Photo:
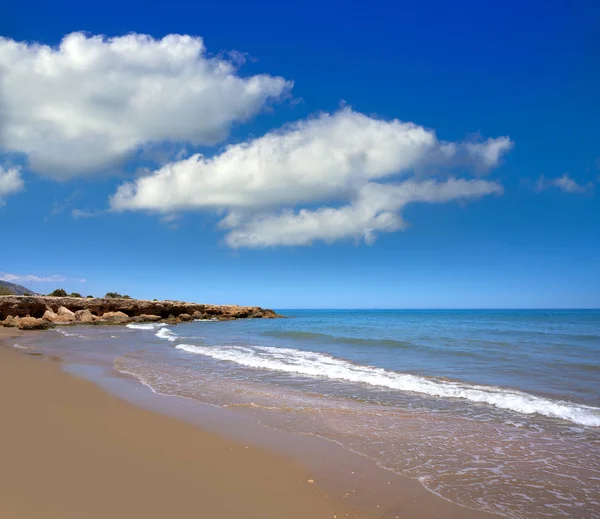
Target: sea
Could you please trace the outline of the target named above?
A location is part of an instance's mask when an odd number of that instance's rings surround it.
[[[279,431],[322,438],[373,461],[383,469],[418,480],[430,492],[461,505],[514,519],[537,518],[573,518],[600,519],[600,310],[281,310],[286,319],[253,319],[233,321],[194,321],[173,326],[161,324],[132,324],[125,326],[60,327],[16,347],[34,348],[79,364],[109,363],[114,372],[142,383],[157,394],[177,396],[245,413],[264,426]]]

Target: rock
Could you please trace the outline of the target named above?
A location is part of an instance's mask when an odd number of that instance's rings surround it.
[[[46,329],[54,325],[52,323],[46,320],[40,318],[28,317],[24,317],[19,320],[18,327],[23,330],[35,330]]]
[[[270,318],[279,317],[275,312],[257,307],[247,307],[232,305],[225,305],[221,306],[177,301],[157,301],[115,298],[88,298],[37,296],[0,296],[0,321],[5,320],[8,316],[23,317],[30,315],[36,318],[41,317],[48,321],[56,314],[59,322],[76,322],[75,312],[82,310],[88,310],[97,317],[110,312],[122,312],[132,317],[153,316],[144,319],[148,321],[160,320],[162,317],[170,314],[174,316],[188,314],[194,319],[220,318],[224,320],[243,318]]]
[[[190,314],[186,313],[183,313],[178,316],[178,318],[182,321],[190,321],[192,320],[192,316]]]
[[[59,323],[60,322],[72,322],[76,320],[76,317],[74,312],[63,306],[59,306],[57,313]]]
[[[87,309],[83,309],[85,310],[78,310],[75,314],[76,320],[77,322],[86,323],[93,323],[96,319],[96,317]]]
[[[138,320],[141,322],[153,322],[160,321],[161,317],[159,315],[141,314],[142,315],[138,316]]]
[[[60,320],[57,314],[51,310],[46,310],[41,318],[45,320],[53,323]]]
[[[164,319],[163,322],[169,324],[177,324],[181,322],[181,320],[171,314],[168,318]]]
[[[106,312],[97,320],[105,323],[116,324],[121,324],[131,322],[132,320],[128,315],[120,311],[114,312]]]
[[[10,315],[6,317],[6,318],[3,322],[2,320],[2,325],[5,327],[13,327],[18,326],[14,324],[15,319],[14,316]]]

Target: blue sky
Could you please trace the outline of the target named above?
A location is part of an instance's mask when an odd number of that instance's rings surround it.
[[[0,259],[0,276],[44,293],[58,287],[93,295],[116,291],[143,298],[165,298],[274,307],[397,308],[600,307],[600,9],[595,2],[463,2],[295,3],[159,2],[47,3],[28,1],[10,4],[0,20],[0,108],[0,215],[6,238]]]

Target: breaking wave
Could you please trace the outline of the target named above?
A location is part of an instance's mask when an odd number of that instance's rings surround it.
[[[163,323],[132,323],[126,325],[127,328],[139,330],[151,330],[167,326],[167,324]]]
[[[232,362],[245,367],[269,370],[358,383],[445,398],[457,398],[490,405],[502,409],[524,414],[537,414],[569,421],[580,425],[600,427],[600,408],[558,400],[554,400],[511,389],[507,389],[493,386],[473,385],[456,381],[425,377],[391,371],[376,367],[360,365],[322,353],[286,348],[259,346],[235,346],[231,345],[207,346],[180,344],[175,348],[193,354],[199,354],[219,360]],[[176,340],[167,329],[161,329],[157,335],[164,332],[166,339],[172,341]]]
[[[169,329],[165,327],[161,327],[157,333],[155,335],[156,337],[172,342],[176,341],[178,337],[177,334],[176,334]]]

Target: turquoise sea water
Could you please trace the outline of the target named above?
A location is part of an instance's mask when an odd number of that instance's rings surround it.
[[[184,396],[215,405],[243,409],[264,424],[280,430],[323,437],[371,459],[388,470],[419,479],[428,490],[465,506],[495,512],[512,518],[541,517],[600,518],[600,310],[393,311],[355,310],[283,310],[288,319],[185,323],[177,326],[131,325],[126,328],[108,327],[64,328],[51,333],[57,340],[44,342],[49,351],[90,361],[109,358],[118,372],[135,377],[159,393]]]

